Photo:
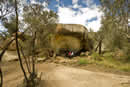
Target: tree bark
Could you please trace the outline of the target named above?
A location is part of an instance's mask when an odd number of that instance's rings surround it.
[[[2,70],[0,65],[0,74],[1,80],[0,87],[4,86],[3,85],[3,75]]]
[[[98,44],[96,48],[95,49],[95,53],[98,49],[99,47],[99,54],[103,53],[102,52],[102,43],[103,39],[101,39]]]
[[[16,37],[15,35],[16,41],[16,47],[19,60],[20,65],[22,70],[24,74],[25,80],[28,81],[27,75],[23,66],[21,57],[19,49],[18,40],[18,33],[17,33],[19,29],[18,28],[18,14],[17,10],[18,10],[17,4],[17,0],[15,0],[15,8],[16,20]]]
[[[102,52],[102,40],[100,40],[99,45],[99,54],[103,53]]]
[[[35,73],[35,42],[36,36],[36,32],[34,32],[34,34],[32,42],[32,65],[33,73]]]

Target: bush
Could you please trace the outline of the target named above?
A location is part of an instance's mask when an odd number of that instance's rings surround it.
[[[79,65],[84,65],[89,64],[89,61],[87,59],[81,58],[80,58],[78,62]]]
[[[114,57],[114,56],[113,52],[107,52],[103,54],[103,56],[108,58],[113,57]]]
[[[99,60],[99,61],[103,60],[103,56],[102,58],[98,53],[94,52],[93,51],[92,55],[91,55],[94,60]]]
[[[126,72],[130,72],[130,64],[128,63],[124,63],[126,64],[120,64],[122,65],[118,66],[118,69],[122,70]]]
[[[104,60],[102,61],[98,62],[100,61],[96,62],[96,63],[100,65],[102,65],[108,68],[117,68],[117,65],[115,63],[108,60]]]

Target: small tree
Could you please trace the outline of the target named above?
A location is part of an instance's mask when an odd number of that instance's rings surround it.
[[[36,32],[36,48],[38,48],[34,50],[41,49],[46,49],[51,48],[50,45],[50,39],[53,35],[55,32],[56,25],[57,19],[57,15],[56,13],[52,11],[48,11],[44,10],[45,7],[41,5],[37,4],[32,4],[28,6],[25,6],[24,9],[24,22],[28,25],[27,29],[29,29],[26,31],[30,33],[26,33],[31,36],[32,35]]]
[[[35,63],[36,59],[36,41],[37,43],[39,39],[43,42],[45,37],[46,39],[46,35],[47,37],[48,35],[50,33],[45,30],[49,29],[47,30],[49,31],[50,27],[50,25],[53,25],[54,27],[54,23],[51,21],[55,21],[55,16],[56,18],[57,16],[54,12],[50,11],[51,12],[45,11],[41,8],[43,8],[42,5],[36,5],[38,4],[32,5],[25,7],[24,12],[25,10],[24,19],[25,23],[27,23],[29,30],[32,33],[28,34],[28,35],[32,37],[30,40],[30,46],[29,50],[28,49],[24,49],[28,51],[29,51],[30,49],[30,55],[28,55],[28,62],[24,54],[24,52],[22,48],[22,45],[19,43],[18,38],[19,24],[18,17],[18,13],[17,0],[15,0],[15,6],[16,22],[16,33],[15,31],[16,35],[15,37],[16,39],[16,44],[17,52],[21,68],[23,72],[25,79],[25,87],[35,87],[40,84],[36,83],[40,81],[35,81],[39,79],[37,75],[37,73],[35,67],[36,61]],[[26,65],[29,73],[29,77],[27,77],[27,71],[26,73],[22,63],[22,62],[21,54],[21,52],[25,60]],[[19,45],[21,47],[21,51],[20,53]],[[44,38],[41,40],[41,36],[42,38],[44,35]],[[32,61],[30,63],[30,57]],[[53,17],[54,19],[52,19]],[[30,16],[31,15],[33,16]],[[52,26],[51,27],[52,29]]]

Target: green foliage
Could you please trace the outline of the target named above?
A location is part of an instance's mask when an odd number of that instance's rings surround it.
[[[99,65],[101,65],[108,68],[114,68],[122,71],[129,72],[130,70],[130,64],[123,61],[124,60],[120,60],[114,57],[116,57],[114,54],[116,53],[112,52],[107,52],[103,54],[104,55],[100,57],[102,60],[103,61],[98,61],[96,60],[92,62],[95,63]],[[98,57],[97,55],[99,55],[94,53],[96,57],[97,56]]]
[[[57,18],[57,14],[55,12],[51,11],[45,11],[43,6],[42,5],[34,4],[33,5],[27,6],[24,7],[24,22],[28,25],[27,29],[29,29],[26,31],[32,34],[34,32],[36,32],[36,35],[37,45],[36,45],[38,49],[43,48],[50,48],[50,39],[53,35],[55,33],[54,29],[55,30]]]
[[[101,56],[97,53],[95,52],[93,52],[91,56],[92,56],[93,59],[99,61],[103,60]]]
[[[124,56],[127,62],[130,62],[130,43],[128,42],[124,44],[123,51],[125,56]]]
[[[32,39],[30,38],[26,39],[28,40],[22,41],[20,40],[19,42],[24,50],[24,52],[26,56],[30,56],[32,53],[32,42],[31,44]]]
[[[84,58],[80,58],[78,61],[78,64],[81,65],[85,65],[89,64],[89,61],[88,60]]]
[[[102,32],[102,36],[104,37],[103,43],[106,49],[108,49],[110,51],[118,51],[115,49],[119,49],[123,51],[125,55],[124,58],[125,60],[127,56],[128,60],[129,55],[130,49],[129,51],[130,45],[129,47],[130,42],[128,41],[128,37],[130,34],[128,26],[128,0],[100,0],[101,2],[102,7],[101,9],[104,13],[104,17],[102,19],[102,26],[100,30]]]
[[[125,71],[126,72],[130,72],[130,64],[126,64],[121,66],[120,65],[119,69]]]
[[[10,21],[4,21],[4,23],[3,23],[5,27],[6,29],[7,27],[7,33],[8,31],[9,35],[12,35],[15,31],[16,33],[16,23],[15,16],[11,16]]]

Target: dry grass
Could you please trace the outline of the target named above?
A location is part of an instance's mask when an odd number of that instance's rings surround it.
[[[103,56],[104,55],[99,55],[98,53],[94,53],[91,55],[91,59],[86,58],[88,57],[81,57],[83,58],[79,59],[78,64],[96,64],[107,68],[111,68],[116,69],[121,71],[130,72],[130,62],[126,62],[119,60],[115,58],[114,57],[112,54],[113,53],[108,53]]]

